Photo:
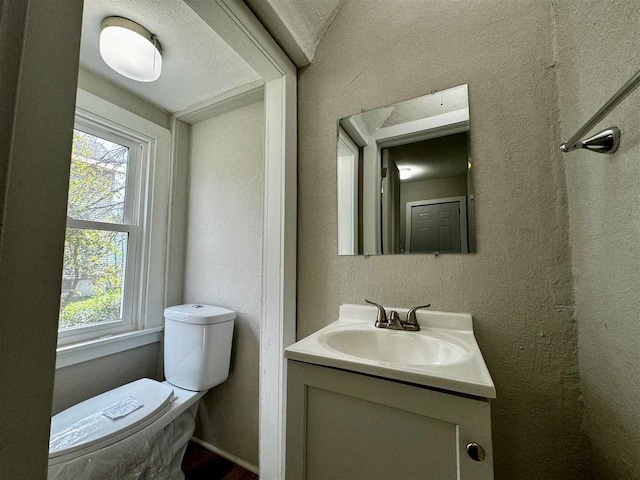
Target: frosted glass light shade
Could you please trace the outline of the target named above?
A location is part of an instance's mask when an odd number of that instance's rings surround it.
[[[103,20],[99,46],[101,56],[107,65],[117,72],[126,77],[141,82],[151,82],[157,80],[161,74],[162,66],[161,46],[153,34],[139,24],[121,17],[108,17]]]
[[[401,168],[399,171],[399,176],[401,180],[407,179],[411,178],[412,174],[411,169],[409,168]]]

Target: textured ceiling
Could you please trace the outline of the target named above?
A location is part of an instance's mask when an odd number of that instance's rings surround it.
[[[317,44],[344,2],[344,0],[245,0],[245,2],[265,26],[298,67],[309,64],[313,58]]]
[[[452,88],[402,102],[393,106],[393,111],[384,122],[381,126],[381,128],[387,127],[425,118],[452,112],[458,110],[468,108],[468,90],[466,85],[462,85],[457,87]]]
[[[181,0],[85,0],[84,7],[80,61],[83,67],[129,91],[157,106],[171,112],[179,111],[232,89],[260,79],[259,75],[238,55],[194,12]],[[157,36],[163,48],[163,69],[159,80],[149,83],[142,83],[127,79],[109,68],[99,55],[99,37],[101,22],[106,16],[122,16],[141,24]]]
[[[358,123],[368,134],[373,135],[375,130],[448,113],[458,110],[468,108],[468,93],[467,85],[460,86],[451,88],[408,100],[392,105],[371,110],[355,115],[349,118],[356,118]]]

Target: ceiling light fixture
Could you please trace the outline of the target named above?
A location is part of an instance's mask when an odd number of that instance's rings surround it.
[[[139,24],[125,18],[112,16],[104,19],[102,23],[99,46],[101,56],[107,65],[117,72],[126,77],[141,82],[151,82],[159,79],[162,67],[162,51],[161,46],[155,35]]]
[[[412,174],[411,169],[409,168],[402,168],[400,169],[399,170],[399,176],[401,180],[403,180],[411,178]]]

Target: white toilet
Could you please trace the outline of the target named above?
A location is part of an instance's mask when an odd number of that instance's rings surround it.
[[[185,479],[180,466],[189,439],[193,434],[199,399],[211,388],[225,381],[228,377],[235,312],[215,306],[189,304],[165,308],[164,364],[166,381],[161,383],[150,379],[142,379],[114,389],[75,405],[52,417],[48,474],[48,480],[78,480],[82,479],[121,480],[170,480]]]

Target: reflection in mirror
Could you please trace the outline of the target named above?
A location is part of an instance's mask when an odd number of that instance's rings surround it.
[[[475,209],[469,141],[469,109],[467,84],[341,119],[338,123],[337,158],[338,255],[432,253],[464,253],[475,252]]]

